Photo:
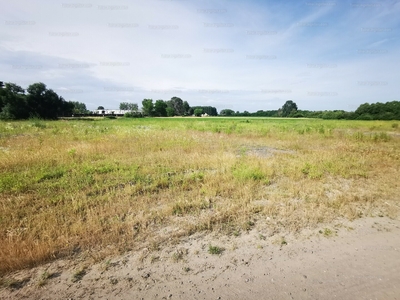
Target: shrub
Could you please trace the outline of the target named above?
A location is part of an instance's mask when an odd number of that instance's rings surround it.
[[[216,246],[209,245],[209,247],[208,251],[210,254],[217,255],[221,254],[224,250],[223,248]]]
[[[125,113],[124,117],[129,118],[142,118],[143,116],[144,115],[140,112],[129,112]]]

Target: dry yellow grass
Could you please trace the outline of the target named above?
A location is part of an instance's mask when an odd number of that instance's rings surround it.
[[[0,123],[0,274],[35,265],[54,258],[84,251],[100,260],[104,255],[148,245],[158,245],[164,240],[177,238],[201,230],[221,230],[228,233],[249,229],[257,223],[266,224],[273,235],[283,230],[293,232],[339,218],[355,219],[364,216],[397,216],[399,209],[400,144],[399,129],[390,122],[323,121],[318,120],[222,119],[145,119],[137,120],[60,121],[56,122],[33,121]]]

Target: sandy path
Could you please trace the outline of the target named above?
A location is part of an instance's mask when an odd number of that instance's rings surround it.
[[[286,244],[282,245],[276,237],[264,237],[262,229],[256,228],[247,234],[234,237],[211,235],[195,235],[187,238],[175,246],[166,246],[163,250],[150,252],[146,249],[140,253],[130,253],[89,267],[80,281],[72,282],[73,274],[84,262],[57,261],[42,267],[14,274],[15,279],[30,278],[29,282],[19,289],[4,289],[0,291],[0,298],[5,299],[195,299],[400,299],[400,221],[383,218],[372,218],[330,227],[338,232],[327,237],[318,230],[304,231],[300,237],[285,236]],[[208,254],[209,244],[225,247],[225,251],[220,255]],[[37,284],[45,270],[53,275],[42,288]]]

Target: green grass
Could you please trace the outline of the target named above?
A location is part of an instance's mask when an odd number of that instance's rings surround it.
[[[142,247],[150,247],[149,240],[160,245],[169,238],[173,239],[199,231],[219,231],[232,233],[233,229],[250,230],[268,218],[274,219],[274,226],[293,232],[339,218],[353,219],[366,216],[383,215],[393,217],[398,215],[400,160],[400,129],[394,121],[366,121],[254,118],[159,118],[117,119],[43,121],[39,120],[0,122],[0,274],[31,266],[59,257],[69,256],[83,250],[96,249],[99,261],[110,253],[118,253]],[[264,205],[257,204],[264,199]]]
[[[209,253],[213,255],[217,255],[222,254],[222,253],[224,250],[224,248],[217,246],[215,246],[209,245],[208,253]]]

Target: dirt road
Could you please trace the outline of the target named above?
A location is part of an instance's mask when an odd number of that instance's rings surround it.
[[[228,236],[199,234],[188,237],[175,246],[168,245],[159,250],[152,250],[145,249],[139,253],[130,253],[88,266],[86,261],[72,261],[60,260],[37,268],[12,274],[17,283],[0,291],[0,298],[5,299],[400,299],[400,221],[383,218],[365,218],[352,223],[348,222],[340,222],[317,229],[303,231],[299,236],[282,235],[267,237],[262,228],[255,228],[248,233],[244,233],[238,236]],[[209,253],[210,245],[224,251],[219,255]]]

